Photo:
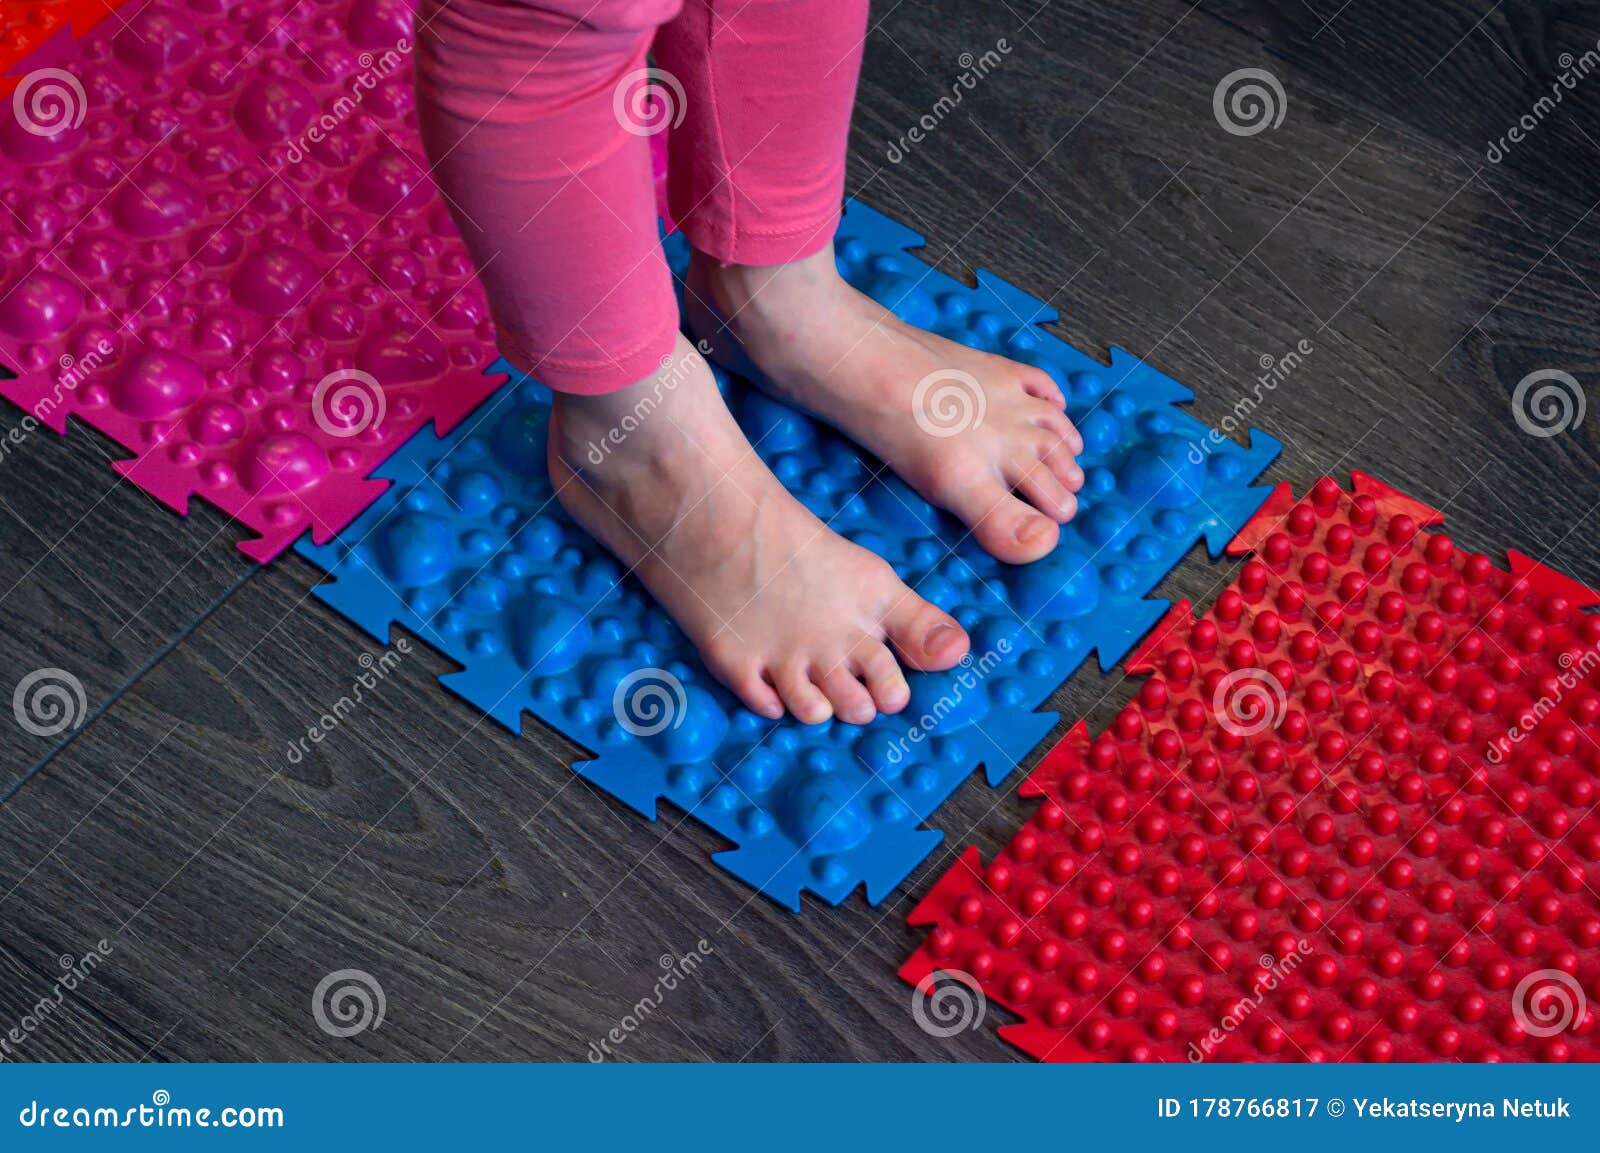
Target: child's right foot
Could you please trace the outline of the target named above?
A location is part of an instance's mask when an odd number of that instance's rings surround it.
[[[927,671],[951,668],[969,649],[969,638],[954,619],[909,589],[882,558],[838,536],[793,497],[755,454],[720,396],[708,365],[681,336],[671,362],[650,378],[620,392],[596,397],[557,395],[550,426],[549,467],[562,507],[634,571],[697,647],[706,667],[757,713],[776,720],[786,709],[807,724],[835,717],[856,725],[905,708],[910,693],[899,663]],[[630,414],[636,426],[624,435],[616,431]]]

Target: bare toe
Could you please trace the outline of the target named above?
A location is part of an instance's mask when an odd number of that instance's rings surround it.
[[[1038,510],[1060,523],[1066,523],[1076,513],[1077,501],[1073,494],[1044,462],[1036,461],[1019,474],[1014,483],[1015,490]]]
[[[860,682],[844,661],[839,661],[830,668],[814,670],[813,681],[830,700],[835,715],[839,720],[856,725],[865,725],[874,719],[877,709],[870,691]]]
[[[1001,359],[1008,367],[1020,372],[1020,380],[1023,390],[1037,399],[1047,402],[1059,410],[1065,408],[1065,396],[1052,377],[1044,370],[1005,361]]]
[[[887,647],[877,641],[853,660],[854,670],[864,682],[877,708],[883,713],[890,714],[899,712],[909,703],[910,690],[899,663]]]
[[[910,590],[883,559],[833,533],[790,494],[754,452],[724,403],[708,364],[680,338],[676,361],[634,390],[596,396],[558,396],[552,407],[547,461],[562,507],[636,574],[700,651],[707,669],[756,714],[777,721],[787,712],[803,723],[869,724],[878,713],[903,710],[911,695],[901,664],[921,669],[948,669],[969,649],[970,641],[955,620]],[[638,423],[624,453],[607,454],[596,464],[588,449],[637,415],[638,395],[656,396],[667,417]],[[1018,405],[1042,406],[1007,379],[1010,406],[994,420],[1013,428]],[[894,426],[919,441],[933,441],[912,422],[896,420]],[[980,464],[964,469],[999,486],[999,473]],[[572,460],[588,461],[580,477]],[[898,662],[884,637],[904,654]]]
[[[970,648],[970,639],[955,619],[936,606],[908,590],[891,608],[883,623],[890,642],[910,667],[925,671],[937,671],[952,667]]]
[[[751,668],[725,673],[712,667],[711,671],[718,676],[729,689],[736,694],[747,708],[761,716],[775,720],[784,715],[784,705],[779,695],[769,681],[758,668]]]
[[[1083,443],[1081,434],[1061,410],[1050,410],[1035,417],[1032,422],[1037,427],[1049,433],[1053,439],[1050,447],[1060,449],[1070,458],[1074,458],[1083,451]]]
[[[1082,467],[1063,442],[1057,442],[1053,445],[1047,444],[1039,456],[1042,462],[1069,491],[1075,493],[1081,490],[1085,482],[1085,475]]]
[[[812,682],[804,664],[794,663],[781,668],[775,676],[777,690],[788,710],[804,724],[822,724],[833,716],[833,709],[824,693]]]
[[[1053,549],[1059,537],[1059,528],[1056,522],[1012,494],[1006,487],[997,481],[970,487],[960,492],[950,506],[952,511],[969,526],[974,536],[987,552],[1006,563],[1023,564],[1040,558]]]
[[[1058,453],[1069,461],[1077,461],[1078,454],[1083,454],[1083,436],[1067,418],[1067,413],[1050,412],[1034,418],[1034,427],[1045,434],[1045,453]]]

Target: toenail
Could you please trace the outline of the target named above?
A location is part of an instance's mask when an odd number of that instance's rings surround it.
[[[1042,517],[1027,517],[1019,524],[1016,530],[1016,539],[1022,543],[1030,543],[1036,540],[1048,530],[1050,522]]]
[[[925,636],[925,648],[930,652],[934,652],[950,643],[946,635],[953,637],[957,635],[957,629],[949,623],[941,622],[933,627]]]

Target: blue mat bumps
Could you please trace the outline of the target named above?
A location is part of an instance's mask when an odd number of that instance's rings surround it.
[[[793,910],[806,889],[835,904],[863,883],[873,904],[888,894],[942,839],[922,822],[981,763],[995,785],[1050,731],[1057,717],[1032,711],[1094,650],[1107,670],[1169,607],[1145,595],[1202,538],[1215,556],[1268,494],[1251,483],[1280,450],[1273,438],[1252,431],[1249,449],[1218,439],[1176,406],[1192,398],[1190,391],[1118,349],[1107,368],[1036,327],[1057,315],[1038,300],[980,271],[969,288],[907,254],[922,238],[860,203],[850,202],[836,241],[842,274],[907,320],[955,340],[1041,366],[1061,384],[1086,445],[1081,509],[1052,555],[1030,566],[1007,567],[982,552],[954,519],[928,505],[841,435],[731,379],[720,377],[734,413],[777,476],[837,532],[884,556],[917,591],[955,615],[973,636],[970,658],[945,674],[912,674],[912,705],[865,727],[771,722],[748,712],[703,669],[690,645],[634,579],[563,514],[544,469],[548,392],[534,382],[516,378],[444,439],[424,429],[374,473],[394,486],[327,547],[301,540],[298,550],[334,578],[315,591],[332,607],[382,641],[397,622],[463,666],[442,683],[514,731],[527,711],[597,753],[573,769],[651,819],[664,798],[736,844],[715,858],[728,870]],[[681,236],[664,242],[676,271],[688,260]]]

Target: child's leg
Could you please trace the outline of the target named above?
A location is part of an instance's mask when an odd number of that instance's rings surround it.
[[[672,212],[696,249],[689,282],[691,326],[731,362],[749,367],[763,386],[836,425],[882,458],[923,496],[963,518],[983,547],[1003,560],[1022,563],[1048,553],[1058,538],[1057,524],[1072,517],[1084,475],[1074,459],[1083,442],[1063,413],[1064,397],[1043,371],[971,349],[908,326],[842,281],[832,260],[831,243],[843,188],[846,139],[867,13],[867,0],[688,0],[681,14],[663,30],[656,43],[657,61],[684,83],[686,120],[674,137],[669,185]]]
[[[675,15],[683,0],[422,0],[418,15],[417,85],[419,124],[435,175],[488,293],[502,351],[511,362],[557,391],[581,393],[612,391],[648,376],[673,349],[680,320],[659,243],[647,137],[624,132],[613,109],[613,93],[628,74],[642,68],[657,25]]]
[[[676,331],[677,311],[657,237],[646,138],[627,131],[614,106],[620,81],[643,66],[651,22],[674,13],[678,0],[542,0],[538,5],[495,0],[425,0],[419,22],[418,95],[424,137],[439,181],[486,284],[506,356],[558,390],[550,428],[550,470],[562,506],[634,571],[695,643],[708,667],[758,713],[819,722],[835,714],[856,724],[905,706],[910,693],[890,646],[913,668],[950,668],[968,648],[957,622],[907,588],[883,560],[834,534],[787,492],[755,454],[725,407],[705,360]]]
[[[657,35],[656,62],[679,80],[684,90],[684,119],[670,136],[669,205],[673,218],[698,250],[722,262],[761,266],[781,265],[830,249],[843,198],[847,139],[866,27],[868,0],[686,0],[682,12]]]

